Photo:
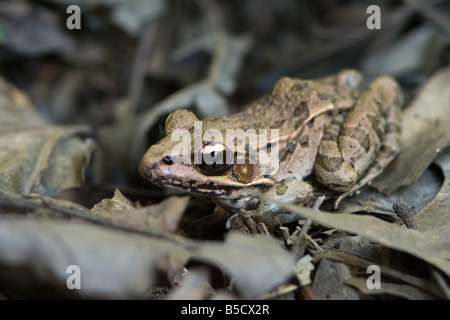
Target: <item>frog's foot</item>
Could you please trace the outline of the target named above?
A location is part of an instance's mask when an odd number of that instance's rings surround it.
[[[273,231],[275,227],[298,220],[300,216],[294,212],[290,212],[278,203],[305,204],[311,202],[314,198],[314,189],[310,184],[304,181],[291,179],[287,179],[269,188],[260,199],[257,209],[247,210],[242,209],[227,220],[227,229],[243,229],[245,233],[255,234],[268,233],[266,230]],[[246,226],[241,228],[240,224]]]
[[[282,225],[286,223],[290,223],[302,218],[301,216],[296,213],[289,212],[271,203],[267,202],[262,204],[265,214],[261,215],[262,211],[254,210],[249,210],[249,211],[242,209],[237,213],[233,214],[227,221],[226,226],[227,229],[237,230],[245,233],[254,235],[269,234],[273,234],[274,229],[278,226],[282,230]],[[312,208],[318,210],[325,198],[325,196],[321,196],[314,200]]]
[[[253,214],[255,221],[259,222],[263,222],[268,226],[269,230],[273,230],[277,226],[293,222],[299,219],[301,217],[294,212],[290,212],[278,203],[301,204],[305,204],[314,199],[314,189],[310,184],[304,181],[291,179],[287,179],[273,186],[265,193],[265,197],[261,201],[257,209],[249,211]]]

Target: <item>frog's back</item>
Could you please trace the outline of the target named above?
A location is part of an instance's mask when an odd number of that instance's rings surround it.
[[[336,108],[341,109],[347,109],[351,107],[359,93],[357,90],[345,86],[341,86],[338,82],[313,80],[307,80],[287,77],[283,77],[278,80],[270,91],[249,105],[246,111],[234,115],[237,117],[241,117],[244,122],[256,124],[254,127],[265,128],[275,128],[280,129],[280,135],[288,134],[297,129],[316,116],[325,112]]]

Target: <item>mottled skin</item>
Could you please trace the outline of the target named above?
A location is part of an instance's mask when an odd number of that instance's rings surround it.
[[[353,70],[346,70],[328,77],[314,80],[293,79],[285,77],[278,80],[273,89],[246,107],[245,111],[218,119],[202,119],[202,130],[217,129],[225,135],[226,129],[279,129],[279,141],[268,140],[272,148],[278,142],[280,163],[278,170],[268,175],[263,173],[260,164],[234,164],[218,175],[206,175],[192,163],[173,163],[168,157],[179,141],[172,141],[171,134],[177,129],[186,129],[193,133],[196,116],[188,110],[177,110],[166,120],[165,135],[160,142],[150,147],[142,159],[139,168],[140,173],[147,179],[156,184],[185,190],[191,193],[207,197],[229,212],[236,212],[240,209],[252,210],[256,219],[271,225],[293,221],[298,217],[285,213],[277,206],[260,203],[254,191],[265,192],[278,200],[297,203],[306,203],[313,198],[313,188],[303,180],[312,174],[323,186],[342,193],[336,204],[345,196],[361,187],[378,175],[399,151],[399,122],[401,94],[398,85],[392,78],[385,76],[375,79],[365,91],[361,92],[355,88],[359,82],[360,74]],[[258,145],[249,141],[249,146],[253,151],[265,146]]]

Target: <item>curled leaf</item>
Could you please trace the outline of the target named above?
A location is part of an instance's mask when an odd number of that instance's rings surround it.
[[[147,206],[139,208],[135,208],[131,202],[116,188],[113,198],[109,199],[104,199],[93,207],[91,213],[110,219],[128,226],[134,227],[140,230],[146,229],[153,230],[161,230],[174,233],[181,217],[188,205],[190,196],[178,197],[170,197],[157,204]]]
[[[99,203],[95,204],[91,210],[91,213],[106,216],[113,211],[119,211],[131,209],[135,209],[132,203],[117,189],[116,189],[112,198],[110,199],[102,199]]]

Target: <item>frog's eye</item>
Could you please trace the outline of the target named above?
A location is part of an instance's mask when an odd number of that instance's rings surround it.
[[[204,145],[200,151],[199,156],[194,159],[195,166],[197,170],[203,174],[211,176],[215,176],[223,174],[230,169],[234,161],[234,157],[231,151],[222,143],[213,141],[208,143]]]

